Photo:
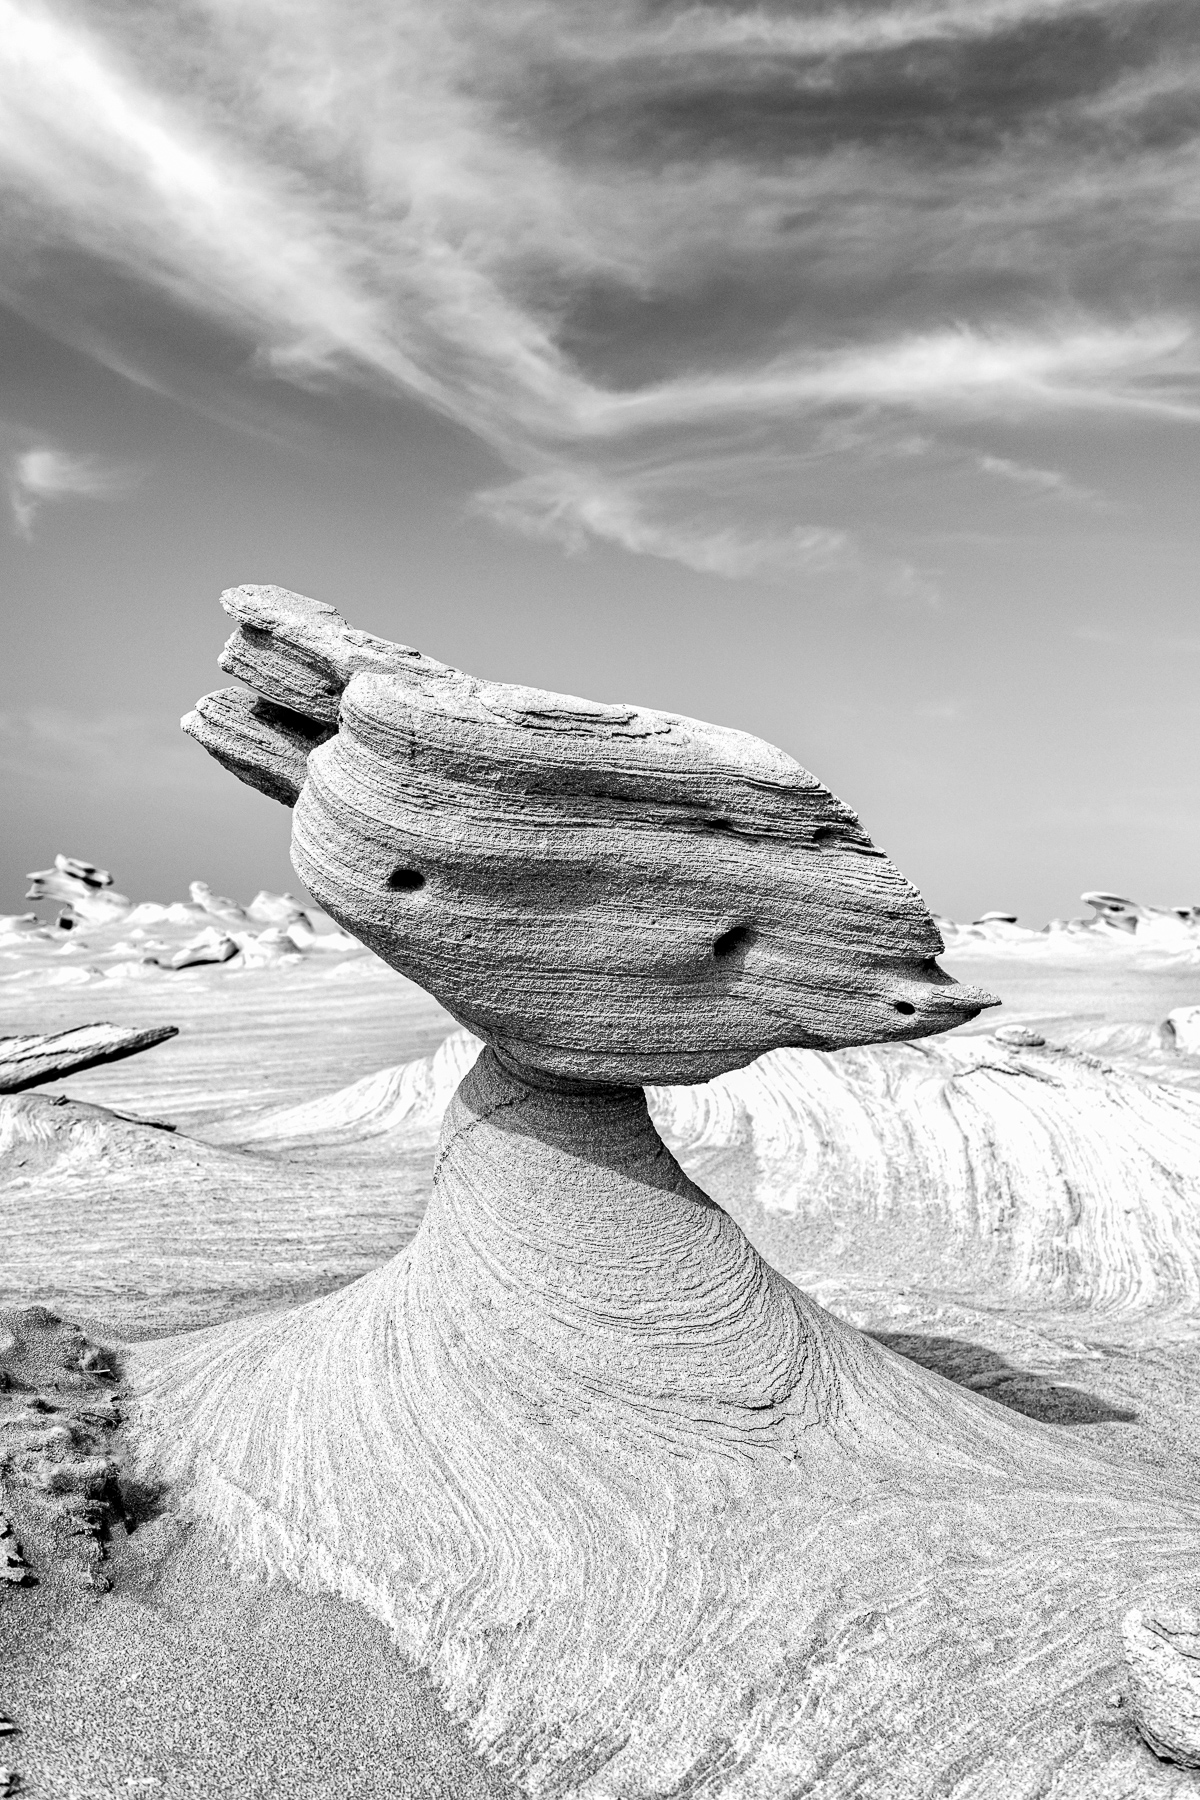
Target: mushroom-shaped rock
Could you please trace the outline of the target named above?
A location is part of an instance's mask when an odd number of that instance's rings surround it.
[[[428,1211],[408,1248],[360,1282],[292,1311],[128,1347],[139,1458],[222,1532],[241,1567],[339,1591],[371,1607],[434,1678],[482,1754],[531,1794],[557,1800],[947,1794],[1084,1800],[1133,1789],[1089,1724],[1114,1674],[1114,1625],[1147,1578],[1200,1556],[1200,1505],[894,1356],[804,1296],[760,1257],[728,1214],[686,1176],[654,1129],[641,1088],[738,1070],[766,1050],[920,1037],[970,1019],[989,1000],[937,969],[941,939],[922,902],[837,799],[777,749],[694,720],[479,681],[348,627],[333,609],[266,587],[225,596],[239,624],[223,664],[249,687],[201,701],[186,727],[237,775],[294,805],[293,858],[309,889],[345,928],[431,991],[485,1043],[445,1110]]]

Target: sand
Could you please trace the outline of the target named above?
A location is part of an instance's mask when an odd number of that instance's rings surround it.
[[[510,1791],[470,1751],[425,1679],[403,1661],[383,1627],[347,1603],[287,1586],[241,1583],[227,1571],[219,1548],[203,1532],[165,1515],[128,1534],[116,1527],[106,1564],[113,1588],[101,1596],[81,1589],[52,1565],[37,1587],[0,1602],[0,1705],[21,1727],[0,1752],[21,1774],[20,1792],[56,1800],[126,1800],[133,1795],[190,1800],[233,1794],[248,1800],[327,1796],[360,1800],[486,1800]]]

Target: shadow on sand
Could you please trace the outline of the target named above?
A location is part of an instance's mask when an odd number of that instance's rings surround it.
[[[876,1331],[867,1334],[888,1348],[962,1386],[1038,1421],[1069,1426],[1137,1422],[1138,1412],[1111,1403],[1087,1391],[1016,1367],[996,1352],[960,1338]]]

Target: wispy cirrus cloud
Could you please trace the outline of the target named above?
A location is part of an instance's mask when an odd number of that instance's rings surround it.
[[[114,498],[128,491],[138,477],[130,471],[107,466],[94,456],[73,454],[45,445],[34,445],[11,454],[8,482],[9,498],[14,525],[19,534],[31,538],[38,511],[47,503],[74,497],[91,498]]]
[[[1047,469],[1022,463],[1010,458],[985,453],[977,459],[979,469],[984,473],[1018,485],[1039,494],[1069,500],[1104,511],[1110,504],[1092,490],[1072,481],[1060,470]]]
[[[728,524],[715,527],[701,516],[656,513],[627,483],[609,481],[594,471],[558,471],[534,476],[476,496],[476,511],[525,535],[559,543],[570,553],[583,552],[592,538],[614,542],[635,553],[673,560],[702,573],[738,577],[788,577],[842,563],[852,551],[846,533],[819,527],[794,526],[789,529],[748,531]]]
[[[604,59],[657,54],[693,56],[699,53],[760,55],[765,51],[810,59],[865,54],[944,40],[987,38],[1081,14],[1111,13],[1122,4],[1127,14],[1139,0],[978,0],[971,6],[959,0],[944,0],[938,5],[836,6],[810,9],[801,15],[764,5],[737,6],[687,5],[667,13],[626,6],[620,37],[611,30],[611,15],[605,28],[596,30],[594,20],[572,18],[559,41],[570,41],[575,54]]]
[[[241,340],[249,369],[298,385],[363,383],[416,398],[476,434],[513,474],[478,503],[499,524],[577,548],[596,537],[708,573],[791,578],[865,555],[861,515],[809,478],[814,465],[839,458],[847,493],[879,479],[872,438],[913,428],[937,443],[969,418],[973,431],[1075,417],[1200,423],[1195,230],[1187,221],[1200,169],[1200,27],[1186,0],[945,0],[944,4],[685,6],[501,0],[483,10],[460,1],[196,0],[136,20],[105,0],[74,11],[38,0],[0,0],[0,171],[10,187],[9,266],[65,248]],[[996,449],[969,462],[983,489],[999,475],[1032,491],[1040,465]],[[1066,500],[1084,490],[1067,472],[1040,491]],[[127,365],[140,354],[132,316],[118,349]]]

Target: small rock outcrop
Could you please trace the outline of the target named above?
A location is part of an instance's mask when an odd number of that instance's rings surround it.
[[[1187,1769],[1200,1770],[1200,1595],[1189,1602],[1146,1603],[1130,1609],[1123,1622],[1124,1647],[1131,1679],[1133,1710],[1138,1729],[1158,1757]]]
[[[140,1029],[121,1028],[105,1023],[95,1023],[53,1034],[0,1038],[0,1093],[13,1093],[60,1079],[70,1074],[131,1056],[177,1036],[177,1026],[163,1026]]]
[[[12,1586],[28,1586],[39,1577],[29,1543],[38,1543],[43,1565],[48,1559],[86,1586],[103,1590],[109,1585],[103,1567],[110,1526],[126,1516],[116,1444],[122,1413],[114,1352],[88,1338],[82,1329],[43,1306],[0,1312],[0,1579]]]
[[[66,910],[59,920],[71,925],[81,922],[96,924],[108,923],[124,917],[130,911],[131,903],[127,897],[114,891],[112,874],[90,863],[60,854],[55,857],[53,868],[29,874],[30,885],[26,898],[38,900],[50,899],[64,903]]]

